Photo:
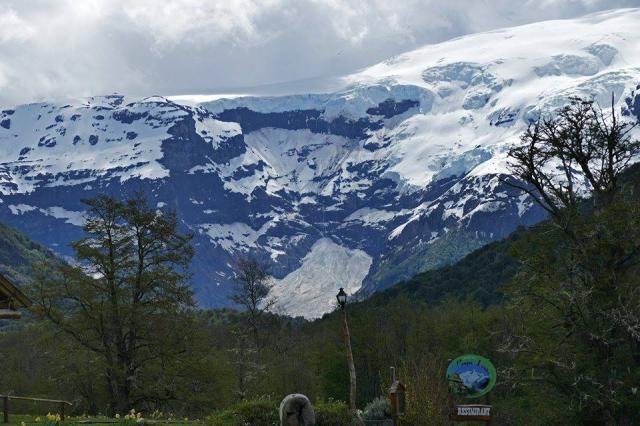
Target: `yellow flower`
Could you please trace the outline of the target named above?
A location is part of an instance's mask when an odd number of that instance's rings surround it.
[[[41,418],[40,417],[36,417],[35,420],[35,422],[40,422],[41,420]]]
[[[61,420],[61,418],[60,414],[55,414],[47,413],[46,417],[47,421],[52,422],[60,422]]]
[[[120,419],[120,414],[116,414],[115,417],[116,419]]]
[[[26,424],[23,420],[21,423],[21,426],[26,426]]]

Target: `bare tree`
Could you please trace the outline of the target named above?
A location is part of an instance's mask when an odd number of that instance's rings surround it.
[[[541,119],[530,125],[521,138],[523,144],[510,150],[510,167],[514,176],[528,185],[522,185],[512,182],[508,183],[526,192],[550,214],[555,223],[568,233],[571,221],[577,212],[578,207],[586,195],[591,195],[598,210],[611,202],[619,186],[618,179],[621,171],[627,167],[632,159],[640,153],[640,141],[631,138],[630,132],[637,125],[629,122],[622,122],[617,118],[612,97],[611,117],[607,117],[593,101],[570,97],[570,103],[555,116]]]
[[[272,279],[265,265],[254,259],[250,258],[241,258],[236,265],[236,275],[234,281],[234,292],[230,298],[234,303],[243,307],[246,311],[248,324],[254,336],[256,345],[259,349],[262,345],[260,332],[262,317],[274,305],[276,300],[269,294],[273,286]]]

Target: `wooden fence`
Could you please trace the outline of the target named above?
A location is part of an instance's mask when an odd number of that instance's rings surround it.
[[[72,403],[62,400],[45,399],[41,398],[25,397],[9,395],[0,395],[0,397],[3,401],[3,415],[4,423],[9,423],[10,405],[10,400],[19,400],[37,402],[47,403],[52,404],[58,404],[60,412],[59,412],[61,420],[65,420],[65,406],[72,406]]]

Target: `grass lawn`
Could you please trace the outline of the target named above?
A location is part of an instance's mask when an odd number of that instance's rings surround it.
[[[132,421],[117,420],[113,418],[99,417],[71,416],[67,416],[65,421],[56,422],[47,420],[45,415],[10,414],[8,426],[19,426],[23,425],[36,426],[60,426],[84,424],[95,425],[133,426],[137,424],[136,421]],[[167,424],[173,426],[191,426],[203,423],[194,419],[193,421],[175,420],[170,421],[166,420],[159,420],[145,419],[143,424]],[[0,422],[3,420],[0,416]],[[6,424],[0,423],[1,426]]]

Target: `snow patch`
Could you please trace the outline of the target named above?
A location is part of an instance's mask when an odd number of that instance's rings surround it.
[[[37,207],[25,204],[20,204],[16,205],[9,205],[8,207],[13,215],[21,215],[28,212],[32,211],[39,210]]]
[[[12,214],[17,215],[22,215],[29,212],[36,212],[59,219],[64,219],[66,223],[80,227],[84,225],[86,220],[85,212],[80,211],[71,211],[59,206],[54,206],[46,208],[41,208],[25,204],[12,205],[14,204],[8,206]]]
[[[377,224],[381,222],[387,222],[395,218],[399,213],[385,210],[381,210],[367,207],[356,210],[345,219],[346,222],[353,221],[361,222],[366,225],[373,225]]]
[[[201,233],[207,234],[212,242],[229,252],[239,251],[243,252],[247,252],[252,248],[256,248],[258,238],[265,233],[267,229],[272,225],[269,221],[258,230],[255,230],[245,223],[237,222],[229,224],[202,224],[198,227]]]
[[[309,319],[318,318],[335,308],[335,296],[341,286],[350,296],[358,291],[372,264],[372,258],[362,250],[356,249],[349,249],[339,245],[328,238],[322,238],[315,243],[303,259],[300,267],[283,278],[276,281],[270,295],[277,300],[273,310],[282,313],[292,316],[302,316]]]

